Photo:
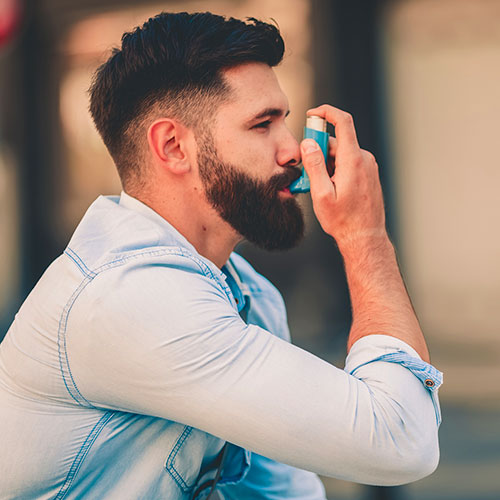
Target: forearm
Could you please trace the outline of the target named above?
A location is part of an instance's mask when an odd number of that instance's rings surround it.
[[[353,238],[347,241],[338,242],[344,261],[351,299],[353,320],[348,342],[348,351],[355,342],[366,335],[381,333],[396,337],[407,343],[415,349],[424,361],[429,362],[429,355],[424,337],[414,311],[399,270],[394,249],[386,234],[360,238]]]

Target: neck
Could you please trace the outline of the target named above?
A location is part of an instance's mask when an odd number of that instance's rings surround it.
[[[177,196],[171,193],[167,195],[156,197],[152,195],[140,194],[130,194],[156,212],[168,222],[194,246],[198,253],[212,262],[220,269],[225,264],[236,245],[242,238],[229,224],[222,219],[213,207],[206,202],[200,204],[200,195],[195,188],[190,195],[185,193],[181,196]]]

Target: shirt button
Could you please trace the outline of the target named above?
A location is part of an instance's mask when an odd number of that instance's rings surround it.
[[[236,304],[239,304],[239,300],[240,299],[236,298],[235,299]]]
[[[426,379],[425,381],[425,385],[428,387],[434,387],[435,383],[432,379]]]

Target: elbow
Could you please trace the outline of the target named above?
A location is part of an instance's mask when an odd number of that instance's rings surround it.
[[[396,486],[417,481],[426,477],[433,473],[438,466],[440,454],[437,433],[433,436],[430,436],[426,439],[406,439],[404,443],[399,442],[389,454],[379,460],[380,468],[377,475],[379,480],[371,484],[382,486]]]
[[[388,414],[384,412],[377,415],[373,420],[369,439],[362,440],[364,447],[357,452],[365,458],[359,462],[358,474],[365,476],[357,482],[380,486],[396,486],[417,481],[432,474],[438,466],[440,454],[439,449],[438,430],[432,406],[425,416],[421,415],[417,418],[412,414],[405,412]]]
[[[386,471],[387,479],[379,485],[386,486],[396,486],[417,481],[426,477],[433,473],[437,468],[439,461],[439,451],[433,453],[425,452],[418,456],[404,457],[396,464],[391,469]]]
[[[427,440],[415,455],[415,459],[410,463],[409,472],[411,476],[407,482],[413,482],[424,478],[432,474],[437,468],[439,463],[440,455],[437,430],[433,437]]]
[[[422,434],[410,432],[390,433],[392,432],[383,433],[375,440],[365,439],[355,447],[351,447],[345,455],[341,471],[338,467],[338,460],[330,462],[335,464],[335,470],[321,470],[319,473],[336,477],[346,480],[374,486],[397,486],[417,481],[431,475],[436,469],[439,462],[439,448],[437,432],[437,427]]]

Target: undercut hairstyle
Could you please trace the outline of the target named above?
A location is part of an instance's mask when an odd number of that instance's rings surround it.
[[[155,119],[163,116],[176,119],[193,130],[197,134],[215,112],[219,104],[229,97],[230,91],[223,77],[223,70],[248,62],[261,62],[273,67],[281,62],[284,51],[284,42],[277,27],[250,17],[245,21],[208,13],[183,13],[162,13],[122,36],[121,47],[113,49],[111,56],[95,73],[90,90],[90,110],[94,123],[114,161],[124,187],[133,184],[143,185],[141,165],[147,141],[146,137],[149,124]]]

